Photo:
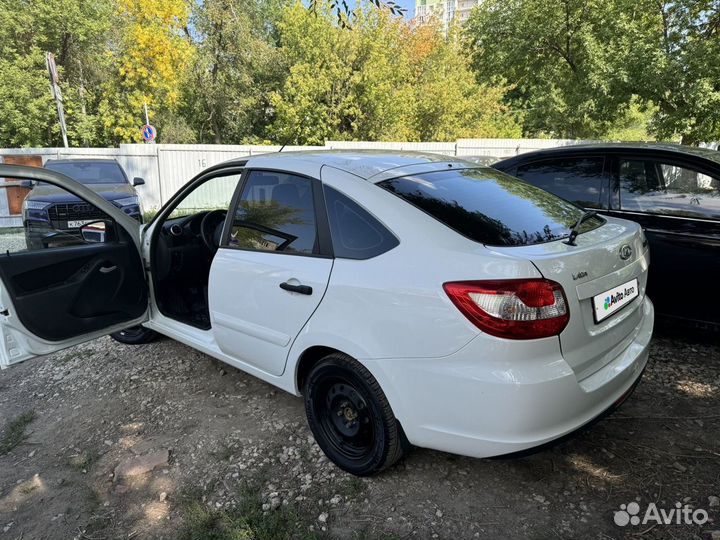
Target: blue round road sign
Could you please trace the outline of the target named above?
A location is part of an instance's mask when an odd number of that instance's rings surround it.
[[[150,142],[154,141],[157,135],[157,132],[155,127],[149,124],[145,124],[142,129],[142,135],[145,142]]]

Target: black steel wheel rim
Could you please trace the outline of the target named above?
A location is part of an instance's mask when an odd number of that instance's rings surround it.
[[[326,441],[337,452],[352,460],[364,460],[376,445],[376,431],[372,416],[372,410],[362,393],[350,380],[340,376],[325,377],[318,386],[313,398],[313,404],[320,429]]]

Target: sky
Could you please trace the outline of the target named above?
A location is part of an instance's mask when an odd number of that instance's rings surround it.
[[[415,9],[415,0],[393,0],[402,7],[406,9],[405,18],[409,20],[414,17]],[[355,0],[348,0],[348,4],[352,10],[357,3]],[[307,0],[304,0],[304,3],[307,4]]]
[[[407,9],[405,16],[407,19],[411,19],[414,15],[415,9],[415,0],[395,0],[398,4]]]

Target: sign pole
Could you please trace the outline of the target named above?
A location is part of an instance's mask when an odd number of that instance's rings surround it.
[[[150,125],[149,120],[147,104],[145,101],[144,106],[144,111],[145,115],[146,125]]]
[[[46,63],[50,79],[52,92],[56,103],[56,107],[63,140],[65,149],[69,147],[67,136],[67,129],[65,121],[62,95],[59,83],[59,78],[55,61],[55,56],[49,52],[46,55]]]

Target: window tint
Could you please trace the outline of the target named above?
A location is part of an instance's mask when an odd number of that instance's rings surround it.
[[[310,254],[319,254],[319,249],[311,180],[283,173],[275,172],[253,171],[249,176],[234,214],[229,246],[244,249]]]
[[[542,243],[567,237],[583,213],[582,209],[552,194],[498,171],[485,168],[480,169],[444,171],[404,177],[383,182],[379,185],[418,207],[461,234],[481,243],[500,246]],[[605,220],[596,216],[585,221],[578,231],[585,232],[600,226]]]
[[[622,210],[699,218],[720,219],[720,180],[687,167],[647,160],[619,160],[619,185]]]
[[[369,259],[392,249],[399,244],[398,240],[376,219],[356,203],[341,193],[326,185],[324,191],[332,238],[334,255],[341,258],[356,259]]]
[[[115,241],[114,222],[111,217],[95,206],[81,199],[55,184],[43,183],[34,183],[32,188],[24,187],[19,183],[13,184],[8,183],[0,185],[0,210],[5,216],[0,225],[0,252],[4,254],[26,251],[33,251],[95,243]]]
[[[517,171],[516,176],[530,183],[584,207],[601,208],[605,206],[605,202],[602,197],[603,173],[603,158],[565,158],[554,160],[545,160],[520,166]]]
[[[57,162],[49,161],[45,164],[45,168],[64,174],[77,181],[84,184],[117,184],[128,183],[118,163],[113,161],[99,162]]]

